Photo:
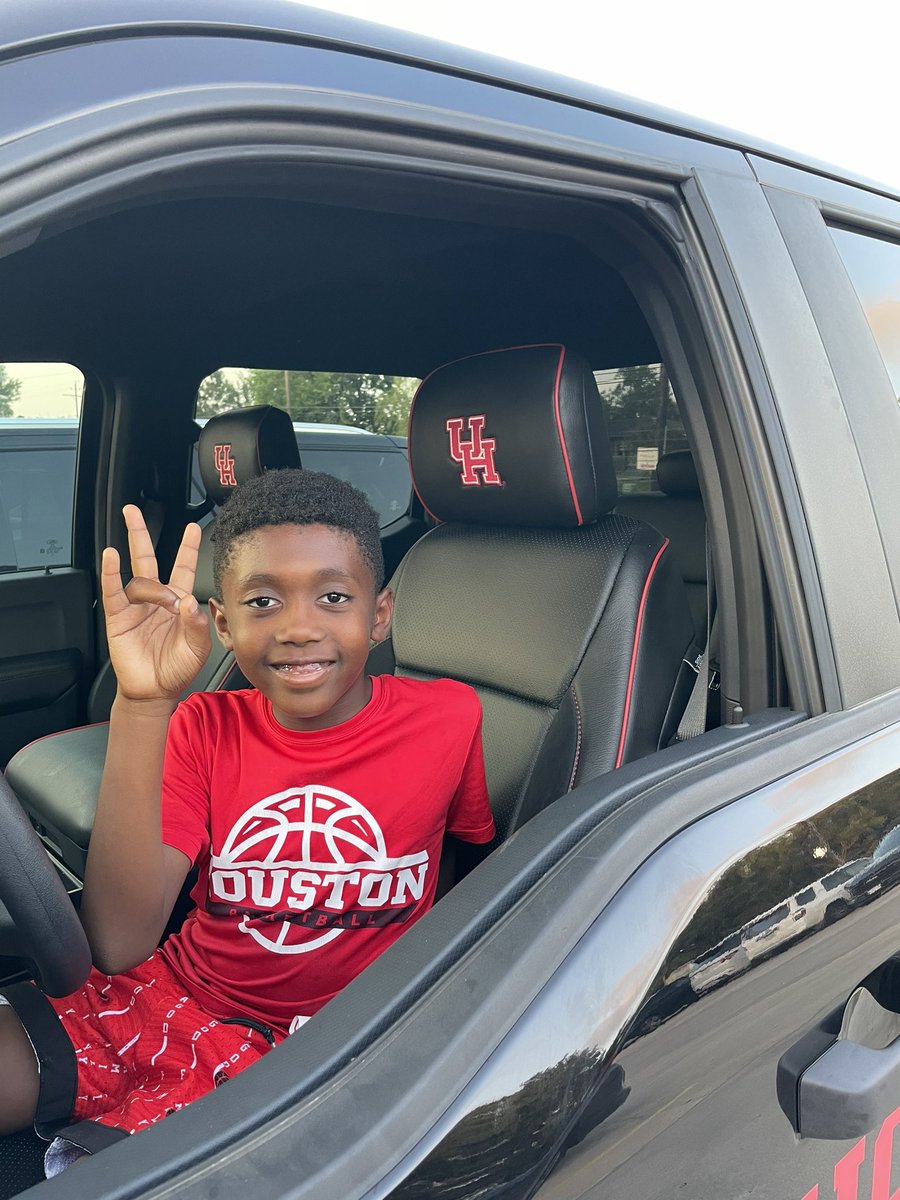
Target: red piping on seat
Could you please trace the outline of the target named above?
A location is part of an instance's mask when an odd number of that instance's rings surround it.
[[[622,725],[616,761],[614,765],[617,769],[622,763],[631,705],[637,657],[647,598],[652,580],[659,561],[670,543],[667,537],[657,553],[650,567],[644,586],[639,604],[625,700]]]
[[[224,690],[227,682],[230,676],[235,670],[237,665],[236,660],[233,659],[214,690],[216,692]]]
[[[575,488],[561,420],[559,402],[559,392],[560,382],[565,356],[565,347],[561,345],[554,388],[554,409],[557,428],[570,490],[575,510],[578,525],[582,527],[584,523]]]

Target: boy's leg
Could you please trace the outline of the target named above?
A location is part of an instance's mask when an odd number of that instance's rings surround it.
[[[0,1134],[7,1134],[26,1128],[33,1122],[38,1098],[39,1081],[37,1062],[32,1046],[19,1019],[10,1007],[3,1005],[0,1009]]]

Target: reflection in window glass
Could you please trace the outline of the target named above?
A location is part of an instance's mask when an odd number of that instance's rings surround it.
[[[594,372],[598,388],[605,404],[619,492],[625,494],[659,492],[655,472],[658,459],[669,452],[688,448],[688,443],[665,367],[660,364],[648,364]]]
[[[867,319],[888,371],[896,395],[900,400],[900,245],[873,236],[832,228],[830,231],[861,301]]]

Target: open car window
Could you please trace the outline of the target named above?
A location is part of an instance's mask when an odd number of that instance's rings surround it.
[[[606,408],[619,491],[623,494],[661,493],[656,470],[660,457],[677,450],[689,450],[689,445],[667,370],[662,363],[650,363],[595,372],[598,389]]]
[[[406,458],[406,437],[410,408],[419,379],[372,374],[233,368],[222,368],[205,378],[198,391],[195,416],[199,423],[224,412],[265,404],[286,410],[292,418],[302,465],[308,469],[325,472],[352,484],[364,493],[377,512],[382,529],[386,529],[409,511],[413,487]],[[192,458],[192,504],[198,504],[204,496],[195,451]]]

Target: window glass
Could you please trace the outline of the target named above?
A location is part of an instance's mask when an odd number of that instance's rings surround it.
[[[830,232],[861,301],[863,309],[890,376],[895,395],[900,399],[900,245],[873,236],[832,228]]]
[[[196,415],[199,421],[239,408],[266,404],[285,409],[292,416],[302,463],[306,468],[330,473],[353,484],[367,495],[384,528],[408,511],[412,490],[406,454],[406,437],[409,408],[419,380],[413,378],[366,374],[269,370],[230,367],[221,369],[203,380],[197,396]],[[194,504],[203,496],[195,456],[192,474]]]
[[[78,425],[84,378],[72,365],[61,363],[4,363],[0,365],[0,570],[5,572],[48,568],[71,564],[71,538]]]
[[[658,459],[668,452],[689,448],[673,392],[664,365],[648,364],[594,372],[598,388],[605,404],[619,490],[620,494],[659,493],[655,470]]]
[[[303,467],[311,470],[326,472],[350,483],[365,493],[379,515],[382,529],[408,512],[411,495],[411,479],[405,452],[400,447],[390,450],[357,450],[337,448],[310,448],[308,443],[312,440],[309,432],[298,437]]]

